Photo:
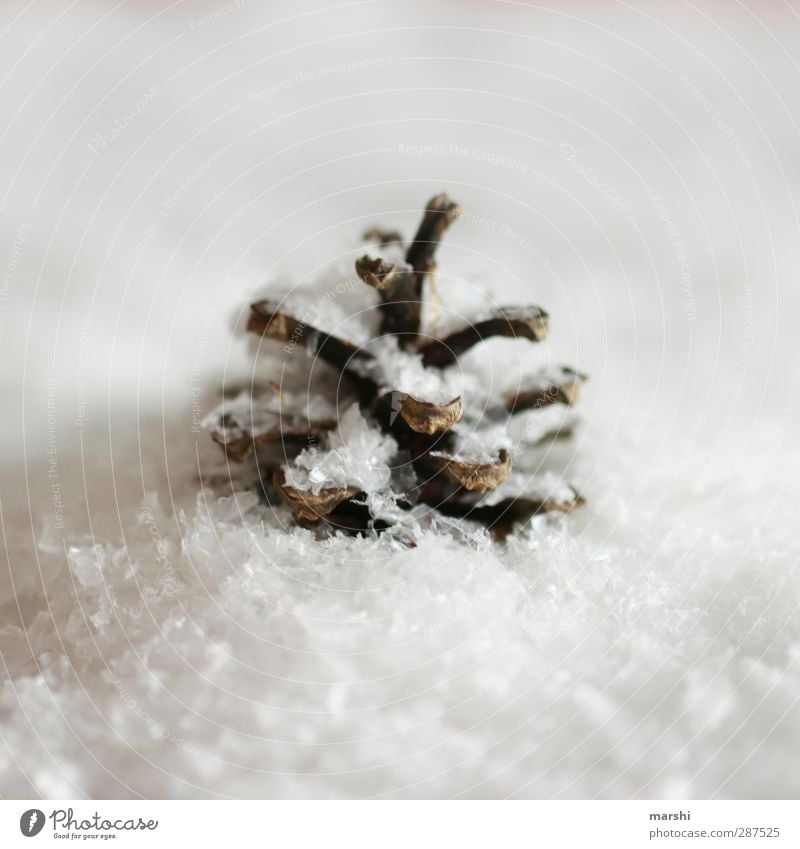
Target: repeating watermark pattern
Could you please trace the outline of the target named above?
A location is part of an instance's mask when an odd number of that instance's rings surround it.
[[[184,739],[171,733],[147,712],[128,691],[121,681],[115,680],[114,686],[125,706],[137,716],[150,730],[155,736],[198,758],[201,754],[198,750]]]
[[[651,199],[659,218],[664,225],[667,234],[671,240],[680,269],[680,288],[683,295],[685,312],[689,323],[693,323],[696,319],[696,314],[693,291],[691,268],[687,258],[684,241],[680,233],[664,203],[660,194],[655,194]]]
[[[712,120],[727,141],[744,170],[750,172],[752,168],[747,152],[741,140],[736,134],[733,125],[728,122],[720,109],[704,95],[700,88],[691,81],[685,73],[680,77],[680,81],[687,90],[692,98],[708,113],[712,116]]]
[[[330,77],[341,73],[356,72],[391,66],[393,62],[393,56],[379,56],[375,57],[367,57],[350,60],[334,65],[320,66],[314,69],[304,70],[299,71],[289,77],[284,78],[263,88],[249,93],[246,99],[252,103],[262,101],[270,98],[297,85],[303,84]]]
[[[233,13],[239,10],[252,7],[256,5],[256,0],[234,0],[200,18],[192,20],[189,24],[189,30],[193,32],[203,30],[216,24]]]
[[[429,156],[446,156],[470,158],[494,167],[501,167],[513,172],[527,174],[529,170],[529,164],[520,159],[516,159],[479,147],[471,147],[460,145],[456,143],[426,144],[407,144],[399,143],[396,150],[399,155],[424,157]]]
[[[569,166],[572,171],[583,178],[614,206],[622,210],[626,211],[630,208],[628,202],[617,192],[610,188],[595,175],[593,168],[582,163],[579,158],[578,151],[573,145],[567,142],[562,142],[556,152],[557,157]]]
[[[114,121],[110,129],[103,133],[99,132],[94,134],[88,141],[88,150],[99,156],[101,152],[114,143],[122,132],[133,123],[138,116],[147,108],[159,93],[159,85],[155,84],[141,95],[129,112]]]
[[[179,201],[193,185],[207,173],[214,165],[241,145],[242,141],[241,137],[236,137],[206,158],[197,169],[180,183],[178,187],[161,205],[155,219],[148,229],[145,235],[137,246],[137,250],[141,253],[145,252],[147,248],[156,236],[169,214]]]
[[[23,249],[28,237],[29,223],[22,222],[17,229],[11,252],[4,268],[2,282],[0,286],[0,343],[2,342],[7,322],[8,301],[13,286],[17,271],[23,257]]]
[[[87,392],[88,352],[91,340],[91,334],[94,321],[93,313],[89,312],[86,317],[79,334],[77,355],[78,361],[76,373],[76,398],[74,423],[76,427],[83,427],[85,419]]]
[[[47,445],[46,449],[48,461],[47,474],[49,484],[54,515],[54,527],[59,530],[64,528],[64,507],[60,483],[58,453],[56,435],[56,414],[55,409],[56,385],[54,380],[49,379],[47,383],[47,407],[46,411]]]
[[[44,826],[45,822],[45,816],[42,810],[33,808],[26,811],[20,816],[20,830],[23,835],[27,837],[33,837],[40,833]]]

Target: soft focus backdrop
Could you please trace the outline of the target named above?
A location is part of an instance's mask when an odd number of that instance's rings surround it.
[[[3,2],[0,14],[0,392],[2,563],[0,567],[0,794],[7,797],[214,796],[574,797],[797,796],[800,666],[798,503],[800,181],[800,6],[794,2],[419,2],[415,0],[136,2]],[[250,375],[245,345],[231,335],[240,307],[274,276],[302,286],[351,246],[351,236],[377,220],[411,229],[426,198],[445,189],[466,208],[440,255],[444,286],[484,280],[501,300],[540,302],[552,314],[551,355],[589,372],[581,429],[564,459],[589,504],[565,522],[535,522],[504,547],[428,535],[413,552],[349,538],[321,544],[282,529],[252,495],[226,499],[200,481],[219,453],[195,426],[222,378]]]

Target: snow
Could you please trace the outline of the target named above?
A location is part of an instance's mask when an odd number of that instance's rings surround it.
[[[368,493],[379,492],[389,486],[391,475],[390,463],[396,457],[398,449],[396,441],[368,422],[355,403],[343,414],[338,427],[327,435],[325,449],[314,447],[305,449],[291,463],[284,466],[286,484],[292,487],[317,494],[324,489],[342,489],[353,486]]]
[[[797,315],[800,87],[796,84],[800,26],[793,9],[781,4],[556,4],[370,3],[327,10],[295,3],[243,4],[213,27],[189,27],[215,4],[56,4],[10,1],[2,54],[4,115],[0,273],[2,567],[0,571],[0,793],[4,798],[147,797],[797,798],[796,744],[800,731],[800,576]],[[341,415],[354,401],[323,368],[307,385],[308,359],[255,341],[257,363],[231,329],[267,282],[284,278],[297,304],[348,277],[324,278],[339,259],[351,275],[354,237],[377,221],[411,234],[426,199],[443,189],[465,206],[438,256],[439,307],[428,330],[457,326],[484,304],[538,303],[552,318],[547,345],[494,340],[471,351],[460,365],[481,378],[472,399],[496,398],[537,369],[563,363],[587,373],[575,439],[525,451],[515,470],[574,483],[588,504],[565,518],[537,517],[498,546],[480,528],[415,508],[412,526],[376,538],[320,537],[243,485],[199,421],[218,404],[215,386],[270,381],[312,396],[326,383]],[[373,294],[363,286],[329,300],[317,314],[321,327],[359,341],[367,336],[360,312]],[[307,76],[319,66],[338,66],[355,54],[392,59],[368,71]],[[156,83],[159,92],[111,142],[94,152],[87,143],[109,132]],[[398,146],[456,144],[468,154],[409,155]],[[472,153],[493,152],[529,166],[513,171]]]
[[[494,463],[498,461],[499,452],[504,449],[508,450],[512,448],[512,440],[504,425],[485,426],[479,429],[468,425],[459,423],[453,429],[456,434],[456,448],[453,455],[456,460],[472,464]]]
[[[448,380],[440,370],[423,368],[419,354],[401,349],[394,337],[382,336],[369,343],[368,349],[374,356],[374,360],[363,363],[359,370],[364,376],[372,379],[382,392],[395,391],[410,395],[420,400],[443,404],[458,396],[458,387]]]
[[[569,504],[575,500],[575,492],[561,477],[550,470],[538,475],[531,475],[517,472],[513,472],[506,481],[494,490],[487,493],[477,502],[481,506],[490,506],[498,504],[508,499],[525,498],[536,501]]]

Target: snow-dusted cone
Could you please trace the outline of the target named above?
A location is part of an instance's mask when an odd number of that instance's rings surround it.
[[[537,305],[499,308],[437,338],[426,335],[423,325],[426,286],[435,269],[435,249],[461,208],[442,193],[429,201],[416,235],[406,248],[399,232],[372,229],[364,236],[371,249],[354,263],[358,278],[374,291],[371,295],[379,315],[372,338],[361,344],[325,332],[283,301],[260,301],[251,305],[247,329],[290,355],[304,348],[310,372],[323,366],[327,379],[274,382],[224,403],[206,421],[231,462],[252,462],[266,499],[288,505],[298,522],[359,532],[374,532],[443,515],[483,523],[501,537],[516,523],[546,510],[566,512],[583,503],[581,497],[557,475],[515,468],[525,449],[569,434],[570,424],[547,413],[553,407],[572,407],[585,376],[570,368],[546,369],[528,376],[526,382],[497,400],[473,405],[459,358],[490,337],[507,337],[540,344],[548,333],[548,314]],[[527,415],[529,421],[522,434],[513,435],[512,423]]]

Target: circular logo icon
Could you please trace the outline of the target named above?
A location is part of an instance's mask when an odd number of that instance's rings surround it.
[[[29,837],[37,835],[43,829],[45,822],[45,814],[40,810],[35,808],[25,811],[20,818],[20,829],[22,834]]]

